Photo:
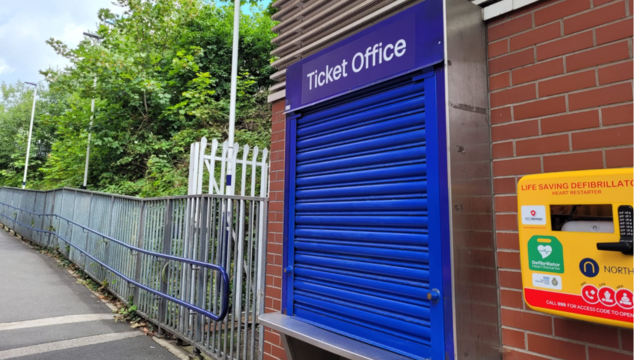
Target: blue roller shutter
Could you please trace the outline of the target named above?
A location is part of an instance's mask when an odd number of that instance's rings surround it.
[[[430,272],[430,264],[429,207],[427,192],[427,135],[425,127],[425,105],[435,104],[435,99],[425,99],[425,81],[432,87],[435,77],[407,76],[344,98],[306,110],[292,117],[289,129],[293,145],[290,149],[289,179],[289,204],[287,237],[289,246],[288,261],[294,267],[288,278],[287,308],[290,314],[301,320],[416,359],[423,359],[432,357],[432,332],[442,331],[442,323],[432,328],[432,303],[427,299],[432,278],[441,275],[440,269]]]

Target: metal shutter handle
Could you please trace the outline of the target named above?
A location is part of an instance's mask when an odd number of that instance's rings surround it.
[[[427,295],[427,299],[433,302],[433,303],[437,303],[438,302],[440,297],[440,293],[438,289],[432,289]]]

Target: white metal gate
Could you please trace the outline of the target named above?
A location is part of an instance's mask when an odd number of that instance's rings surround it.
[[[200,142],[191,144],[188,195],[198,195],[202,193],[223,195],[228,181],[230,182],[233,193],[228,195],[236,195],[236,176],[240,177],[239,196],[256,196],[257,191],[261,197],[268,197],[268,159],[269,151],[265,148],[261,150],[256,146],[252,148],[246,144],[242,149],[242,155],[239,159],[240,149],[238,142],[231,147],[227,141],[221,144],[215,139],[209,143],[204,136]],[[224,171],[230,163],[235,175],[228,179]],[[206,193],[203,187],[205,179],[207,183]]]
[[[210,194],[225,195],[229,198],[228,209],[232,209],[231,202],[235,194],[245,197],[258,197],[265,200],[258,205],[259,219],[266,219],[266,200],[268,194],[268,159],[269,151],[265,148],[261,150],[256,146],[252,148],[245,144],[240,155],[240,146],[236,142],[232,147],[227,140],[221,144],[215,139],[210,142],[204,136],[201,141],[191,144],[188,195]],[[246,348],[247,337],[251,338],[249,331],[253,336],[257,323],[248,324],[246,318],[255,319],[256,306],[246,300],[252,287],[245,286],[252,279],[257,279],[258,283],[264,283],[266,258],[262,258],[252,265],[253,254],[263,254],[266,249],[266,221],[262,220],[258,224],[258,237],[256,242],[246,243],[245,236],[237,236],[247,231],[242,225],[238,227],[229,222],[227,226],[226,246],[234,262],[228,264],[227,269],[232,280],[231,316],[233,328],[238,327],[237,336],[234,340],[233,329],[227,341],[230,349],[237,347],[238,351],[234,354],[232,349],[227,358],[235,360],[262,359],[262,347],[264,339],[264,329],[259,325],[259,350],[247,353]],[[258,301],[258,312],[262,313],[264,306],[264,287],[259,287],[257,291]],[[245,208],[240,207],[236,216],[243,219],[247,216],[254,217],[253,213],[246,213]],[[229,213],[226,219],[234,219],[233,215]],[[233,169],[233,174],[227,174],[227,169]],[[239,184],[235,181],[239,177]],[[243,266],[236,266],[239,262]],[[244,339],[240,338],[243,332]],[[234,268],[235,274],[231,273]],[[245,349],[242,353],[241,348]]]

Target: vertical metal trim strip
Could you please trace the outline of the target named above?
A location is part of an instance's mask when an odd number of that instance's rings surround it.
[[[284,251],[282,275],[283,282],[282,301],[282,309],[284,314],[293,315],[293,280],[292,276],[294,269],[294,259],[293,255],[294,247],[294,239],[295,217],[295,195],[296,161],[295,157],[296,151],[297,115],[287,115],[286,124],[285,171],[284,217],[283,236],[283,249]],[[286,272],[287,267],[290,271]]]
[[[450,218],[450,212],[449,205],[450,201],[449,182],[448,138],[447,108],[446,96],[441,95],[436,102],[438,121],[439,126],[438,131],[440,142],[440,189],[440,194],[441,234],[444,245],[441,250],[442,268],[444,271],[442,275],[443,282],[444,318],[444,327],[445,335],[444,344],[446,353],[451,358],[455,358],[455,333],[453,291],[453,277]],[[436,68],[436,94],[445,94],[445,68],[441,66]]]
[[[438,211],[429,211],[428,225],[429,231],[429,253],[430,285],[432,290],[437,289],[440,293],[439,301],[431,302],[431,328],[432,332],[431,345],[433,359],[445,359],[445,317],[444,308],[451,301],[450,294],[446,291],[444,277],[449,272],[444,257],[444,248],[448,247],[448,233],[443,225],[445,219],[448,224],[448,217],[442,210],[446,203],[446,196],[443,192],[443,187],[446,192],[446,181],[443,185],[441,176],[443,164],[446,164],[446,139],[442,129],[444,124],[439,116],[438,105],[439,101],[436,75],[433,69],[429,69],[424,80],[425,98],[426,160],[427,164],[427,179],[428,209]]]

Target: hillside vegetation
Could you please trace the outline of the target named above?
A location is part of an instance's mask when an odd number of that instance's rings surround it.
[[[41,71],[47,81],[40,83],[29,167],[28,188],[47,189],[65,186],[78,187],[82,184],[88,133],[92,133],[88,189],[139,196],[156,196],[186,194],[188,173],[189,145],[203,137],[224,141],[227,137],[230,85],[233,8],[225,3],[196,0],[116,0],[125,12],[119,17],[105,9],[98,13],[98,29],[91,30],[103,38],[101,45],[86,39],[74,48],[55,39],[46,41],[59,55],[69,59],[72,65],[64,69],[48,69]],[[243,14],[241,19],[236,142],[268,148],[270,141],[270,108],[266,100],[273,70],[269,67],[273,23],[266,11],[254,7],[252,12]],[[22,179],[33,90],[20,83],[3,84],[0,90],[0,186],[20,186]],[[90,129],[91,101],[95,97],[95,116]]]

